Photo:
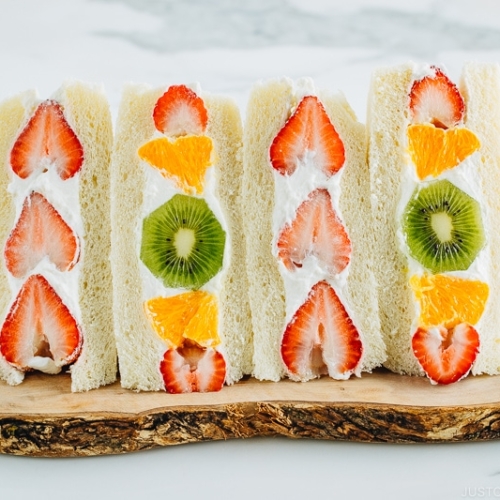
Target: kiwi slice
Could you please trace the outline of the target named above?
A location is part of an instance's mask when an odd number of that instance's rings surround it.
[[[436,273],[468,269],[485,243],[485,239],[479,203],[447,180],[442,180],[429,183],[416,189],[405,209],[403,216],[403,229],[410,254],[429,271]]]
[[[176,288],[197,289],[201,287],[220,271],[222,267],[226,234],[205,200],[187,195],[177,194],[146,217],[143,222],[140,257],[142,261],[155,276],[162,280],[166,287]]]

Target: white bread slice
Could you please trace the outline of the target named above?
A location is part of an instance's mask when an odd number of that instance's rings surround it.
[[[371,267],[374,254],[373,239],[373,230],[371,222],[369,177],[367,168],[365,127],[357,121],[353,111],[340,93],[316,92],[311,80],[306,79],[295,83],[286,77],[258,83],[252,90],[247,108],[243,142],[244,146],[243,208],[245,233],[247,237],[247,265],[254,336],[254,375],[257,379],[277,381],[284,377],[286,370],[280,354],[281,339],[290,315],[287,311],[290,299],[287,294],[277,259],[273,256],[273,211],[280,202],[275,196],[275,173],[270,163],[269,149],[274,138],[283,126],[303,96],[308,94],[317,95],[344,144],[346,155],[346,162],[342,169],[339,205],[342,219],[352,243],[352,252],[348,275],[343,295],[344,305],[348,310],[363,340],[364,350],[360,364],[356,370],[357,376],[362,371],[370,371],[385,361],[385,348],[380,334],[375,282]]]
[[[409,333],[415,310],[405,271],[407,266],[406,259],[398,249],[396,231],[396,211],[399,201],[402,170],[406,163],[406,152],[403,146],[406,142],[406,135],[408,96],[413,70],[411,64],[395,68],[380,68],[373,74],[370,91],[367,112],[368,148],[368,158],[371,178],[373,218],[374,222],[373,232],[376,237],[376,258],[374,262],[374,269],[378,290],[379,309],[381,328],[389,357],[384,365],[393,371],[410,374],[422,373],[412,352]]]
[[[382,331],[388,352],[388,359],[385,366],[391,370],[403,374],[420,375],[424,373],[412,351],[411,338],[419,308],[408,281],[408,259],[398,243],[397,229],[399,222],[396,215],[402,191],[404,171],[409,164],[406,131],[409,121],[409,92],[414,79],[426,69],[409,63],[395,67],[378,69],[373,75],[369,94],[367,127],[369,135],[368,154],[372,186],[373,214],[375,222],[374,231],[376,237],[377,255],[375,271],[378,285],[379,307]],[[497,65],[468,63],[464,66],[459,90],[465,102],[466,113],[463,125],[478,136],[482,146],[476,154],[475,167],[483,195],[478,200],[482,207],[487,243],[484,251],[489,262],[489,296],[484,313],[476,327],[480,337],[480,351],[471,371],[476,374],[482,373],[497,374],[500,369],[498,321],[500,312],[497,274],[499,265],[498,236],[497,228],[500,215],[500,207],[498,199],[500,181],[498,137],[499,132],[500,108],[497,101],[500,94],[500,73]]]
[[[142,222],[141,210],[145,201],[146,171],[152,168],[138,158],[138,148],[157,134],[153,120],[153,110],[157,101],[168,87],[152,88],[146,85],[129,84],[124,87],[117,120],[115,142],[112,163],[112,191],[113,195],[112,214],[112,260],[114,288],[115,317],[114,321],[121,383],[124,388],[149,391],[164,390],[164,383],[160,369],[160,364],[167,346],[154,331],[144,312],[145,288],[141,272],[148,272],[139,257]],[[242,131],[239,110],[232,100],[196,90],[197,94],[202,98],[208,113],[208,122],[205,134],[212,139],[215,150],[212,167],[215,184],[214,196],[218,201],[226,229],[226,250],[218,295],[219,311],[219,333],[226,364],[226,384],[232,384],[251,371],[252,354],[250,309],[248,305],[245,266],[245,248],[241,232],[240,188],[242,167],[241,150]]]
[[[110,250],[110,227],[109,166],[113,137],[111,116],[106,96],[101,87],[75,81],[64,82],[52,98],[62,106],[67,121],[82,144],[84,155],[84,162],[80,170],[71,181],[77,181],[76,192],[78,199],[66,203],[55,194],[54,204],[68,220],[76,220],[78,211],[81,217],[79,240],[81,248],[80,259],[74,269],[79,271],[77,286],[70,291],[70,300],[79,305],[79,323],[83,337],[82,348],[77,360],[71,365],[72,391],[77,392],[93,389],[116,380],[117,372],[116,350],[112,328],[112,284],[109,258]],[[19,214],[20,208],[16,208],[10,188],[14,175],[10,167],[10,151],[17,136],[24,127],[40,101],[35,91],[27,91],[4,101],[0,106],[0,157],[3,165],[0,171],[0,240],[3,248]],[[0,309],[3,321],[14,298],[9,282],[7,270],[3,258],[0,270]],[[4,358],[0,356],[0,377],[10,384],[16,384],[22,381],[24,374],[10,365]],[[62,286],[64,288],[65,273],[60,273]],[[40,272],[38,266],[33,272]],[[26,189],[33,188],[31,183]]]

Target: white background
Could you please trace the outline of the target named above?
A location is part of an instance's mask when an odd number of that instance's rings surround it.
[[[75,78],[104,84],[115,117],[123,82],[132,81],[161,85],[199,81],[204,90],[229,95],[236,99],[244,116],[246,101],[252,84],[260,78],[313,76],[317,86],[343,90],[361,121],[365,119],[366,98],[371,73],[375,67],[411,60],[444,64],[455,79],[466,60],[500,61],[500,3],[495,0],[349,0],[241,0],[0,0],[0,100],[28,88],[37,87],[42,97],[48,97],[65,79]],[[500,498],[500,442],[399,445],[258,438],[252,439],[182,445],[126,455],[67,459],[45,459],[0,455],[0,499],[127,499],[146,498],[185,499],[310,499],[419,499]]]

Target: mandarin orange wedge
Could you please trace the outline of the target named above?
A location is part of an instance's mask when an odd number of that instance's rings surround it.
[[[211,165],[212,141],[208,136],[191,136],[180,137],[172,141],[165,137],[157,138],[146,143],[139,148],[138,153],[140,158],[159,170],[164,177],[174,180],[178,187],[188,194],[202,194],[204,187],[205,174],[207,169]]]
[[[413,275],[410,279],[410,285],[420,305],[419,325],[425,327],[442,325],[447,328],[452,328],[461,323],[476,324],[482,316],[489,293],[489,285],[478,280],[470,280],[442,274],[434,275]]]
[[[167,343],[170,348],[176,348],[181,346],[185,339],[189,339],[204,347],[214,347],[220,343],[220,338],[218,334],[218,308],[216,296],[207,292],[198,290],[184,293],[169,297],[156,297],[145,302],[145,311],[156,333]]]
[[[436,177],[444,171],[455,167],[480,148],[480,142],[476,135],[469,130],[464,128],[442,129],[429,124],[409,125],[407,132],[409,142],[408,146],[410,157],[416,168],[417,174],[421,181],[429,176]]]

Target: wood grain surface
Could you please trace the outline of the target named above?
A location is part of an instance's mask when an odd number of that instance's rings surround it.
[[[500,438],[500,377],[470,377],[452,386],[433,386],[425,378],[401,376],[382,371],[341,382],[325,378],[305,383],[297,383],[285,380],[278,383],[244,380],[217,393],[173,395],[165,393],[137,393],[122,389],[118,383],[85,393],[71,393],[69,375],[50,376],[38,374],[29,375],[21,385],[12,387],[0,382],[0,452],[19,455],[62,457],[126,453],[156,447],[194,442],[260,436],[401,443],[493,440]]]

